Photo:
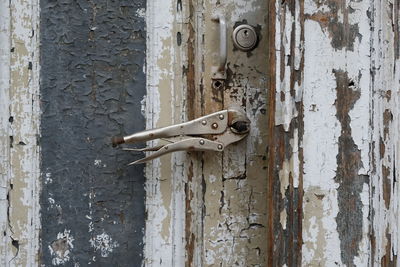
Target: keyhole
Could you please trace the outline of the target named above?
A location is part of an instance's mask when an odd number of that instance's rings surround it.
[[[218,90],[222,89],[224,85],[223,81],[215,80],[217,81],[213,81],[212,86],[213,88]]]
[[[245,30],[244,33],[245,36],[248,36],[248,30]]]

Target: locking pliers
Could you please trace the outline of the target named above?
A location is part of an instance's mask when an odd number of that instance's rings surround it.
[[[161,156],[165,154],[177,151],[223,151],[226,146],[239,141],[247,136],[250,128],[250,122],[244,112],[234,108],[229,109],[217,112],[186,122],[161,128],[152,129],[136,133],[123,137],[114,137],[112,140],[113,147],[125,143],[133,143],[153,140],[154,139],[161,139],[169,142],[169,144],[139,149],[135,148],[124,148],[124,150],[135,151],[156,151],[142,159],[130,163],[129,165],[143,163]]]

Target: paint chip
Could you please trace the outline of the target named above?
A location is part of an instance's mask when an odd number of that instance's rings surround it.
[[[53,256],[52,263],[54,265],[61,265],[67,263],[70,259],[70,250],[74,248],[73,243],[74,239],[72,235],[70,234],[70,230],[65,229],[63,233],[61,233],[61,232],[57,234],[57,239],[55,240],[48,246],[51,256]]]
[[[115,241],[107,234],[104,232],[101,234],[91,238],[89,241],[91,245],[95,250],[96,251],[100,251],[101,257],[108,257],[111,252],[113,252],[113,249],[119,246],[119,244]]]
[[[48,171],[45,175],[45,182],[44,180],[45,184],[51,184],[53,182],[52,178],[52,174],[49,172]]]
[[[141,9],[137,9],[136,14],[138,17],[143,18],[146,16],[146,12],[145,8],[139,8]]]
[[[145,95],[144,95],[142,100],[140,101],[141,107],[141,113],[144,118],[146,118],[146,100],[147,96]]]

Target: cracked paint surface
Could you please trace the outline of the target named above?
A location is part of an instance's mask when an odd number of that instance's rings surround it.
[[[201,21],[194,17],[193,22],[204,23],[195,35],[201,50],[195,59],[196,64],[204,64],[204,69],[196,69],[195,82],[200,82],[200,94],[198,94],[197,103],[192,109],[195,114],[206,114],[234,106],[244,109],[251,122],[251,127],[249,135],[244,141],[226,148],[223,154],[213,153],[204,153],[201,158],[201,165],[194,171],[193,178],[203,182],[197,185],[203,192],[190,200],[195,209],[202,209],[201,219],[204,224],[201,231],[194,228],[192,232],[202,245],[201,255],[197,255],[204,266],[264,266],[266,262],[267,243],[265,239],[267,231],[266,196],[267,191],[266,168],[267,163],[266,148],[266,112],[268,108],[267,99],[267,36],[268,28],[266,24],[268,17],[267,6],[266,2],[258,1],[233,1],[229,2],[209,1],[203,7],[194,5],[195,10],[203,15]],[[218,29],[218,24],[210,18],[221,13],[226,14],[228,36],[231,36],[234,26],[244,21],[255,27],[259,33],[259,44],[252,52],[244,53],[234,48],[232,42],[228,42],[227,78],[223,90],[212,89],[211,84],[211,69],[218,64]],[[210,56],[201,57],[203,53]]]
[[[129,134],[144,129],[144,123],[140,103],[145,93],[145,76],[143,72],[146,44],[145,19],[145,1],[52,1],[42,0],[40,4],[41,10],[41,107],[42,111],[41,137],[40,141],[42,165],[41,223],[42,227],[41,240],[42,252],[39,257],[43,264],[51,266],[54,262],[54,257],[46,247],[54,245],[55,236],[63,229],[68,229],[74,238],[73,249],[69,249],[67,265],[100,266],[140,264],[143,257],[143,241],[145,217],[144,202],[144,166],[127,167],[128,162],[139,156],[111,147],[110,140],[112,136]]]
[[[279,216],[274,216],[279,223],[275,225],[274,245],[271,249],[271,264],[298,264],[314,266],[327,265],[365,266],[379,257],[381,264],[392,264],[396,259],[388,248],[392,246],[394,240],[391,234],[385,234],[386,224],[375,224],[371,219],[370,215],[387,222],[389,232],[398,228],[383,218],[394,211],[395,207],[391,206],[389,211],[383,211],[380,205],[387,205],[396,193],[396,173],[391,162],[396,145],[386,137],[379,138],[380,128],[384,136],[394,127],[392,114],[382,109],[381,117],[375,109],[381,110],[381,99],[388,101],[387,108],[392,109],[397,100],[390,100],[391,89],[399,86],[390,86],[384,92],[380,85],[390,84],[398,74],[389,75],[390,63],[387,70],[373,67],[376,61],[371,55],[380,54],[375,49],[388,40],[398,27],[398,5],[385,1],[374,3],[366,1],[324,1],[313,1],[273,2],[276,12],[274,21],[275,65],[271,74],[275,76],[275,110],[271,110],[277,126],[274,131],[273,149],[277,149],[271,161],[271,169],[277,168],[276,177],[271,185],[279,186],[281,199],[274,199],[271,206],[279,211]],[[395,39],[382,49],[388,56],[387,62],[395,58]],[[301,230],[297,237],[286,233],[288,225]],[[380,238],[370,240],[370,230],[374,224]],[[390,159],[382,165],[376,163],[378,157]],[[300,217],[287,216],[297,207]],[[380,179],[380,171],[394,183]],[[386,30],[383,36],[379,34],[381,27]],[[391,28],[385,21],[393,21]],[[292,249],[290,254],[286,254],[287,249]],[[295,164],[287,164],[294,159]],[[378,73],[376,80],[372,75]],[[291,192],[300,192],[297,196]],[[386,142],[391,147],[386,149]]]

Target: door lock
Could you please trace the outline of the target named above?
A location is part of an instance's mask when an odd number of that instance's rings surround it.
[[[258,41],[258,37],[256,32],[254,28],[250,25],[246,24],[243,24],[236,27],[233,32],[233,38],[234,46],[238,49],[245,52],[253,50],[256,46]]]
[[[214,151],[218,152],[223,151],[226,146],[237,142],[243,139],[248,135],[250,127],[250,122],[244,112],[234,108],[225,110],[214,113],[186,122],[161,128],[153,129],[140,132],[124,137],[114,137],[112,140],[113,146],[125,143],[133,143],[147,141],[155,139],[160,139],[166,141],[167,145],[161,145],[153,147],[143,148],[124,148],[124,150],[140,152],[147,151],[155,151],[144,159],[136,160],[128,165],[143,163],[161,156],[165,154],[177,151]]]

